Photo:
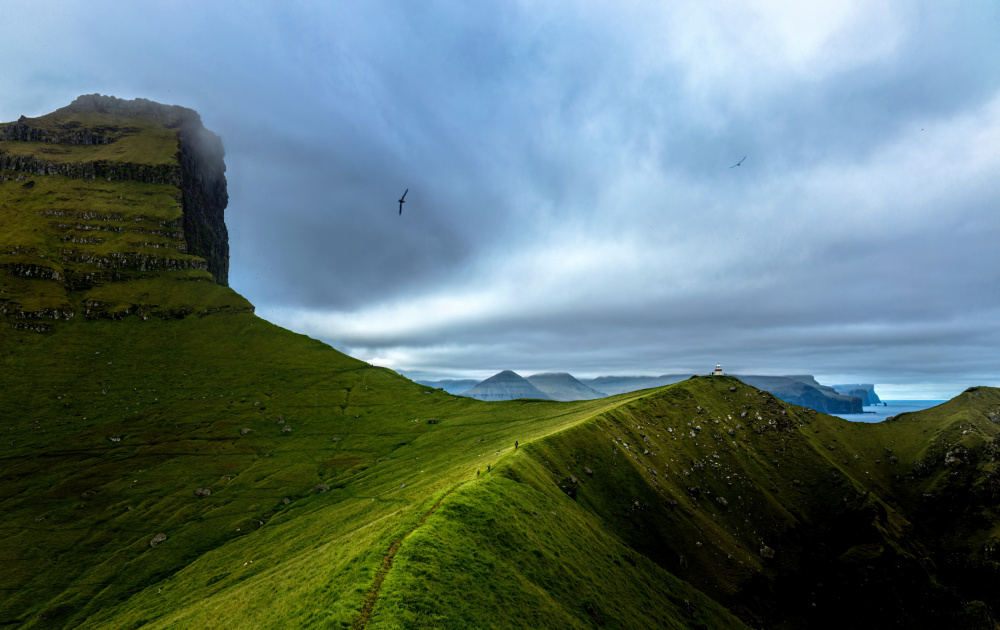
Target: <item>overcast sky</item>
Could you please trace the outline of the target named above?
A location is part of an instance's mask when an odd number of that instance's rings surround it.
[[[195,108],[227,148],[232,286],[255,303],[259,316],[415,378],[485,377],[506,368],[519,372],[568,371],[581,378],[609,374],[707,373],[719,361],[729,373],[814,374],[822,382],[874,382],[883,398],[951,397],[972,384],[999,385],[1000,361],[1000,6],[995,2],[760,1],[656,2],[442,1],[438,2],[24,2],[4,7],[0,55],[0,121],[48,113],[86,92],[147,99]],[[401,217],[395,201],[409,188]]]

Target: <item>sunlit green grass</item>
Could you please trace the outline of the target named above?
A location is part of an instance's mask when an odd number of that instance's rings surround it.
[[[157,122],[138,117],[113,117],[101,114],[83,113],[62,114],[58,112],[26,121],[30,126],[43,129],[55,129],[60,125],[77,122],[82,128],[110,130],[108,134],[114,141],[106,144],[86,145],[76,145],[64,143],[0,141],[0,151],[19,156],[31,156],[56,163],[75,163],[101,160],[148,165],[175,164],[178,145],[176,129],[168,128]]]

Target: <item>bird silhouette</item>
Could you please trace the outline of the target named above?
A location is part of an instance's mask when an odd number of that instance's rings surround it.
[[[406,193],[408,192],[408,189],[405,190],[401,198],[398,200],[399,204],[399,215],[401,215],[402,211],[402,209]]]
[[[740,161],[733,165],[728,168],[732,168],[740,166],[742,162],[746,159],[747,156],[745,155]]]

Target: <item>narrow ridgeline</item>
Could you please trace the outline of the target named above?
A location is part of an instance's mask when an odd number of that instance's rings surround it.
[[[130,101],[95,94],[80,97],[68,106],[44,116],[0,124],[0,315],[15,329],[45,333],[60,321],[77,317],[118,319],[130,315],[166,318],[223,310],[252,310],[252,306],[228,287],[228,235],[223,218],[228,200],[221,139],[204,128],[196,111],[140,99]]]

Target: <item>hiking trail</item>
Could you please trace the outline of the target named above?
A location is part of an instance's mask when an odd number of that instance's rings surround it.
[[[384,556],[371,586],[366,595],[360,616],[353,626],[353,630],[365,630],[371,618],[381,590],[383,582],[391,569],[394,558],[402,542],[417,529],[422,526],[440,505],[448,495],[466,483],[460,482],[449,490],[407,531],[400,537],[393,542]]]

